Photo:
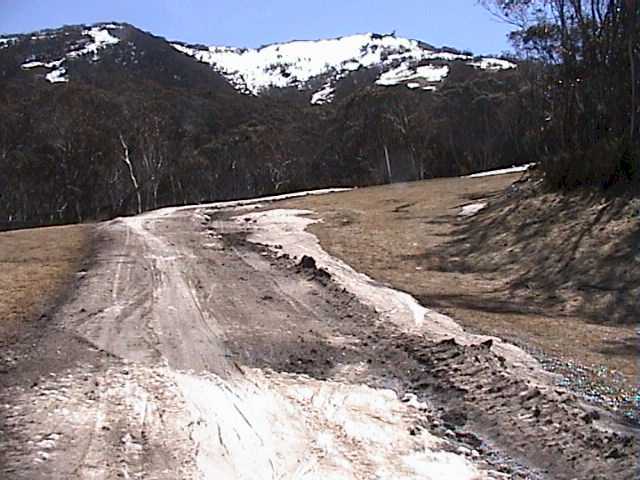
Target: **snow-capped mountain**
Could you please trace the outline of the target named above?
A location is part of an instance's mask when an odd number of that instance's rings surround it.
[[[122,26],[113,24],[106,24],[82,30],[82,40],[74,44],[69,51],[65,52],[64,56],[56,60],[44,61],[33,59],[22,64],[21,68],[27,70],[37,68],[42,68],[48,70],[45,77],[50,83],[68,82],[67,71],[65,64],[69,60],[85,56],[90,56],[91,61],[96,62],[100,59],[99,54],[100,50],[119,43],[120,39],[112,35],[110,31],[122,29]],[[55,36],[48,35],[32,36],[32,40],[55,38]],[[15,42],[15,39],[9,39],[9,42]]]
[[[179,42],[170,42],[122,23],[102,23],[93,25],[68,26],[31,33],[0,37],[0,76],[30,75],[53,84],[63,84],[76,80],[104,84],[115,81],[118,75],[152,77],[165,85],[225,89],[252,96],[267,94],[288,95],[316,105],[326,104],[367,87],[385,88],[400,85],[416,91],[433,91],[438,89],[451,73],[452,68],[495,71],[513,69],[516,65],[503,59],[477,57],[449,48],[437,48],[421,41],[390,35],[367,33],[331,39],[295,41],[274,44],[255,49],[192,45]]]
[[[151,80],[167,86],[189,88],[204,88],[224,92],[235,92],[227,80],[209,67],[201,64],[175,50],[165,39],[140,30],[131,25],[123,23],[99,23],[92,25],[75,25],[24,34],[0,36],[0,80],[39,80],[56,85],[88,83],[106,88],[112,88],[123,84],[124,80],[142,82]]]
[[[471,55],[438,49],[419,41],[395,36],[368,33],[324,40],[310,41],[295,41],[270,45],[257,49],[244,49],[214,46],[208,47],[192,46],[180,43],[172,43],[173,47],[205,64],[209,64],[226,78],[239,92],[256,95],[271,89],[293,87],[300,90],[313,89],[310,103],[321,104],[332,100],[337,82],[353,72],[363,69],[377,69],[376,84],[382,86],[403,84],[412,89],[435,90],[437,86],[449,73],[449,62],[460,62],[476,68],[494,70],[515,68],[513,63],[495,58],[475,58]]]

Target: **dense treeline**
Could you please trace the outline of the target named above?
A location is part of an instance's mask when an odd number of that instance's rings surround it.
[[[541,63],[543,73],[533,81],[541,93],[537,97],[545,112],[542,138],[544,149],[540,159],[547,180],[560,187],[573,187],[583,185],[609,186],[623,182],[637,182],[640,178],[639,113],[640,99],[640,35],[640,2],[636,0],[493,0],[485,3],[517,28],[511,37],[520,54]]]
[[[453,65],[447,81],[436,93],[416,93],[404,88],[390,90],[364,91],[350,98],[337,110],[327,137],[329,141],[321,159],[334,158],[330,166],[344,170],[355,169],[359,177],[369,182],[380,183],[457,175],[479,170],[525,162],[535,155],[539,144],[538,129],[542,111],[534,108],[540,102],[530,102],[530,97],[536,93],[527,81],[529,66],[524,63],[519,69],[500,73],[479,72],[463,65]],[[338,175],[336,171],[318,168],[332,175]],[[352,183],[358,178],[349,178]]]

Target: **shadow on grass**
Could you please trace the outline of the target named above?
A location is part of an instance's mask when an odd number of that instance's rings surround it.
[[[596,323],[636,324],[640,317],[640,273],[640,219],[637,214],[638,195],[630,192],[614,195],[590,192],[563,194],[541,191],[530,182],[516,184],[500,194],[493,191],[488,206],[473,217],[462,219],[447,214],[429,221],[434,224],[449,223],[457,224],[450,240],[421,254],[404,257],[437,271],[461,273],[500,274],[508,283],[507,296],[525,295],[534,292],[538,301],[559,305],[571,299],[577,299],[578,312]],[[483,300],[478,302],[462,297],[445,301],[478,309],[493,308],[497,311],[522,309],[517,302]],[[481,200],[477,195],[469,195],[469,200]],[[494,307],[481,306],[486,301]]]

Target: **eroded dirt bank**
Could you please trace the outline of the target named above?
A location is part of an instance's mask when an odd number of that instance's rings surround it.
[[[408,297],[390,295],[365,277],[347,285],[348,267],[340,274],[312,244],[300,240],[299,223],[282,222],[282,217],[201,207],[160,211],[107,223],[98,229],[99,247],[95,264],[83,277],[75,294],[49,326],[33,325],[20,344],[13,347],[7,373],[0,377],[0,474],[6,479],[95,478],[359,478],[603,478],[635,478],[636,445],[632,432],[619,430],[613,420],[583,405],[571,394],[535,381],[537,368],[510,346],[465,334],[460,328],[415,306]],[[270,243],[267,233],[281,239]]]

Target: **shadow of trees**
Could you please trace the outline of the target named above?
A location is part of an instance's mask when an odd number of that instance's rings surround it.
[[[587,191],[566,194],[542,191],[534,180],[515,184],[501,194],[493,194],[488,207],[472,217],[463,219],[450,215],[438,217],[433,222],[449,222],[457,225],[450,239],[431,250],[411,257],[426,264],[429,269],[446,272],[473,273],[506,280],[505,288],[486,291],[489,299],[483,298],[481,304],[463,296],[452,298],[428,298],[431,305],[441,303],[483,310],[522,312],[541,307],[555,307],[566,313],[580,313],[596,323],[634,324],[638,322],[640,285],[640,199],[634,191],[606,194]],[[477,201],[478,197],[468,196],[467,201]]]

